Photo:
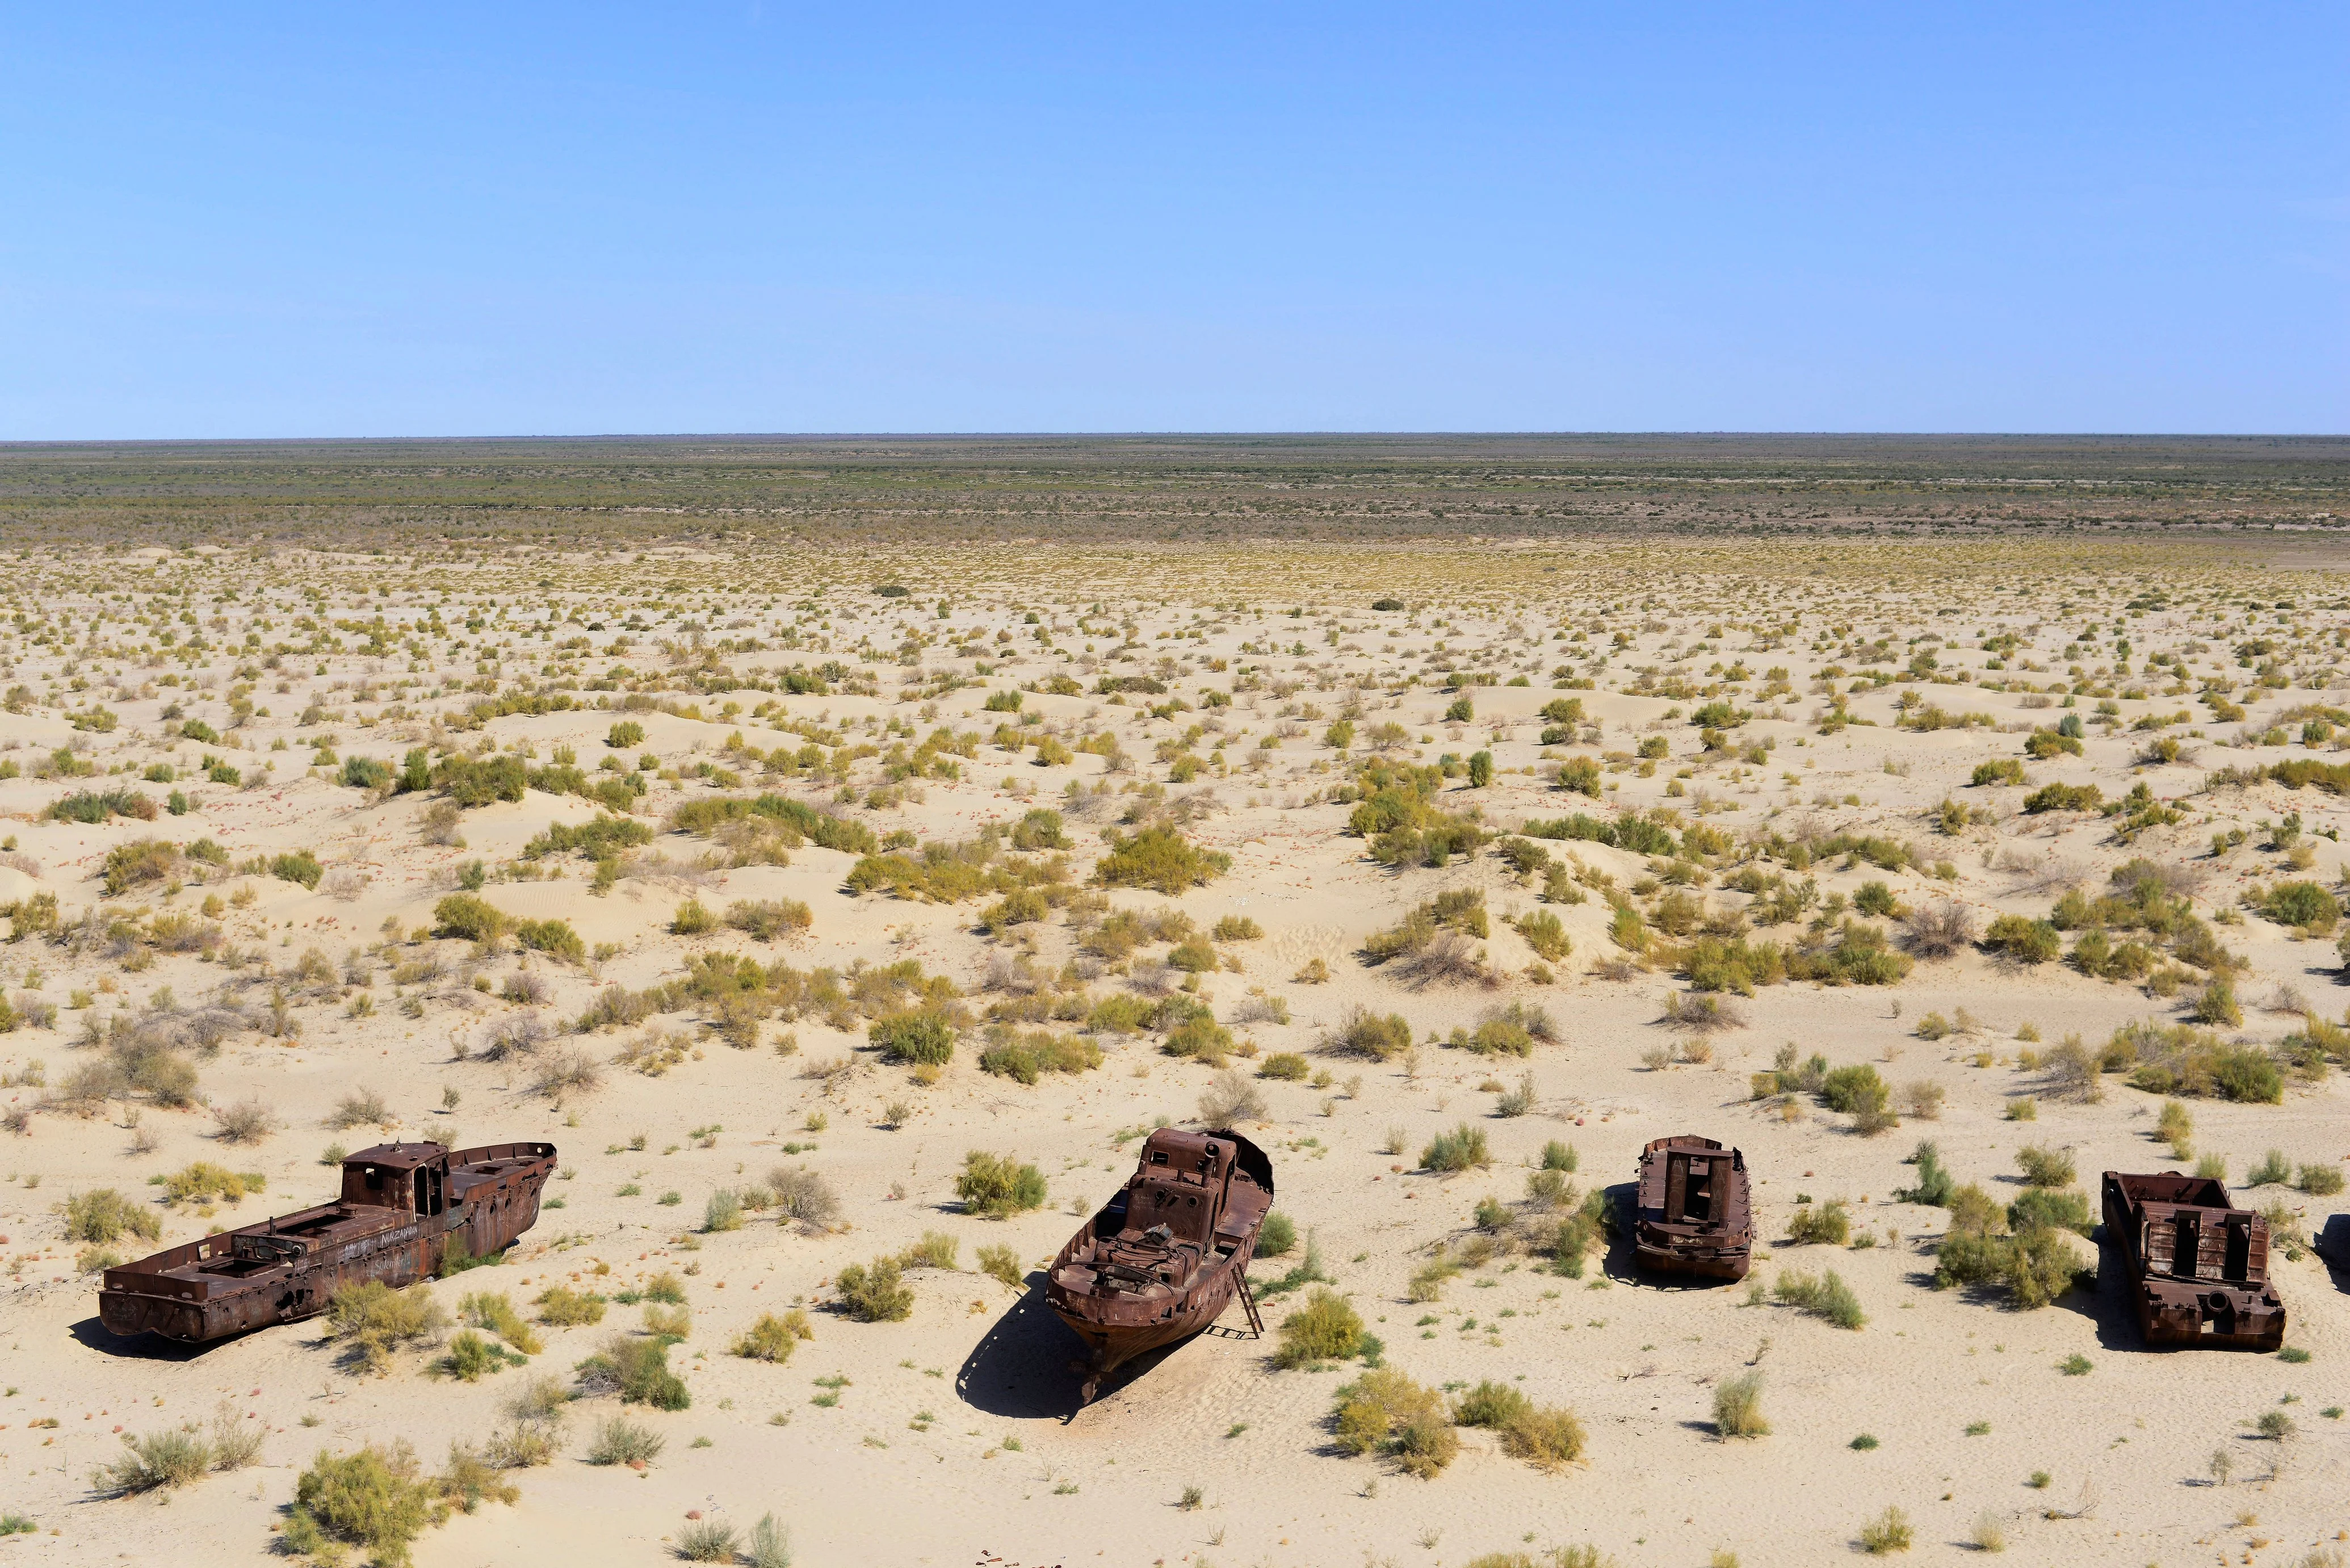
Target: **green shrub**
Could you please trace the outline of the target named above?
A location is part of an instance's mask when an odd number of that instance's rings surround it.
[[[1348,1359],[1361,1353],[1365,1335],[1363,1321],[1343,1297],[1326,1287],[1315,1289],[1305,1303],[1284,1321],[1278,1330],[1280,1345],[1273,1358],[1277,1368],[1289,1369],[1315,1363]]]
[[[137,1437],[123,1433],[124,1452],[116,1459],[95,1469],[89,1478],[92,1490],[109,1496],[133,1495],[186,1485],[201,1478],[213,1464],[213,1450],[199,1432],[190,1428]]]
[[[1457,1455],[1459,1443],[1442,1392],[1419,1384],[1397,1369],[1381,1367],[1366,1371],[1356,1381],[1338,1389],[1336,1428],[1337,1445],[1349,1454],[1380,1452],[1407,1472],[1427,1479],[1441,1471]]]
[[[1752,1438],[1768,1434],[1771,1428],[1762,1412],[1761,1394],[1763,1378],[1759,1368],[1724,1378],[1716,1386],[1713,1397],[1713,1420],[1718,1437],[1725,1438]]]
[[[2058,1188],[2070,1186],[2076,1177],[2074,1162],[2070,1151],[2026,1146],[2018,1151],[2017,1161],[2028,1185],[2036,1188]]]
[[[166,880],[180,871],[181,852],[175,845],[148,837],[117,846],[109,849],[100,873],[108,898],[118,897],[140,885]]]
[[[646,732],[642,724],[635,721],[619,721],[609,727],[605,743],[609,750],[625,750],[640,745],[644,742]]]
[[[1979,763],[1973,770],[1970,782],[1970,786],[2006,785],[2022,785],[2026,781],[2023,766],[2018,759],[2002,758]]]
[[[1857,1330],[1867,1321],[1849,1286],[1832,1270],[1817,1277],[1792,1271],[1783,1273],[1773,1288],[1776,1299],[1846,1329]]]
[[[461,892],[440,898],[433,909],[436,932],[442,936],[469,940],[483,943],[494,943],[513,929],[512,919],[472,893]]]
[[[566,1286],[552,1286],[541,1293],[533,1302],[539,1309],[540,1321],[556,1326],[573,1326],[593,1324],[600,1322],[605,1313],[607,1300],[598,1294],[576,1292]]]
[[[1025,1285],[1025,1277],[1017,1250],[1008,1245],[992,1244],[981,1246],[977,1251],[976,1259],[979,1271],[997,1280],[1010,1289],[1020,1290]]]
[[[684,936],[704,935],[717,929],[717,920],[711,911],[695,898],[691,898],[677,906],[668,928],[671,934]]]
[[[1463,1121],[1453,1131],[1439,1134],[1423,1150],[1419,1163],[1423,1168],[1442,1173],[1451,1173],[1491,1164],[1485,1132]]]
[[[352,1366],[366,1371],[382,1371],[395,1349],[436,1336],[450,1322],[447,1313],[427,1289],[395,1290],[378,1279],[340,1287],[328,1301],[327,1313],[329,1337],[343,1342],[345,1357]]]
[[[1264,1057],[1258,1068],[1258,1077],[1283,1081],[1304,1082],[1309,1075],[1309,1066],[1304,1055],[1294,1053],[1277,1053]]]
[[[777,1364],[787,1362],[800,1339],[813,1339],[813,1332],[805,1310],[794,1309],[785,1314],[764,1313],[734,1342],[731,1351],[735,1356]]]
[[[837,1293],[849,1315],[861,1322],[901,1321],[910,1316],[914,1300],[912,1291],[903,1283],[901,1262],[894,1256],[877,1257],[870,1265],[850,1263],[841,1268],[835,1282]]]
[[[1954,1179],[1940,1161],[1938,1147],[1931,1140],[1920,1140],[1909,1160],[1918,1170],[1918,1181],[1914,1187],[1897,1190],[1896,1196],[1903,1201],[1938,1207],[1948,1207],[1955,1187]]]
[[[1202,886],[1231,868],[1231,857],[1222,852],[1202,850],[1188,842],[1176,828],[1161,825],[1143,827],[1128,837],[1112,832],[1107,840],[1111,852],[1097,863],[1096,880],[1105,887],[1145,887],[1173,897],[1194,886]]]
[[[1402,1054],[1411,1046],[1413,1038],[1411,1026],[1400,1014],[1377,1015],[1357,1006],[1342,1021],[1332,1044],[1335,1049],[1384,1062]]]
[[[1869,1064],[1854,1064],[1829,1071],[1822,1082],[1820,1093],[1827,1106],[1839,1114],[1856,1115],[1866,1109],[1880,1107],[1890,1101],[1890,1088]]]
[[[622,1334],[608,1339],[601,1351],[581,1362],[577,1369],[585,1392],[616,1392],[624,1403],[639,1403],[671,1411],[689,1407],[691,1397],[684,1383],[668,1366],[667,1355],[672,1340],[665,1335],[641,1338]]]
[[[2068,1230],[2086,1237],[2095,1225],[2085,1193],[2035,1187],[2027,1189],[2008,1208],[2007,1216],[2010,1228],[2018,1234],[2051,1228]]]
[[[2016,914],[2005,914],[1993,919],[1981,941],[1985,949],[2003,954],[2020,963],[2037,964],[2053,961],[2062,950],[2062,935],[2052,923]]]
[[[667,1440],[646,1426],[626,1416],[619,1416],[600,1422],[588,1453],[588,1463],[599,1466],[624,1465],[641,1468],[659,1457]]]
[[[68,1196],[65,1204],[67,1240],[101,1244],[116,1242],[127,1233],[152,1242],[161,1235],[161,1218],[110,1187]]]
[[[2340,922],[2342,909],[2333,894],[2316,882],[2302,880],[2282,882],[2269,889],[2260,907],[2264,917],[2279,924],[2293,927],[2305,934],[2314,936],[2329,933]]]
[[[1015,1157],[976,1150],[967,1152],[962,1171],[957,1178],[955,1190],[966,1212],[999,1220],[1041,1207],[1047,1196],[1045,1179],[1035,1165],[1020,1163]]]
[[[978,1059],[982,1070],[990,1074],[1010,1077],[1033,1086],[1045,1072],[1078,1073],[1099,1067],[1104,1057],[1098,1045],[1076,1036],[1058,1036],[1041,1031],[1022,1034],[1006,1025],[990,1025],[990,1043]]]
[[[1842,1199],[1819,1205],[1799,1205],[1791,1216],[1787,1234],[1790,1241],[1797,1244],[1815,1244],[1846,1245],[1850,1237],[1849,1211]]]
[[[1277,1212],[1269,1213],[1260,1228],[1253,1254],[1256,1257],[1277,1257],[1288,1253],[1295,1245],[1296,1234],[1295,1223],[1287,1215]]]
[[[952,1024],[941,1014],[928,1012],[908,1012],[877,1020],[868,1026],[868,1039],[892,1063],[943,1064],[952,1058],[956,1033]]]
[[[1863,1551],[1873,1555],[1909,1550],[1913,1542],[1913,1529],[1901,1509],[1888,1506],[1882,1513],[1863,1523],[1860,1530],[1860,1542]]]
[[[284,1550],[329,1563],[341,1562],[350,1547],[363,1549],[381,1568],[402,1568],[410,1561],[409,1547],[435,1519],[436,1491],[422,1478],[412,1450],[403,1440],[388,1449],[372,1444],[350,1455],[337,1457],[322,1451],[298,1479],[294,1504],[282,1537]]]

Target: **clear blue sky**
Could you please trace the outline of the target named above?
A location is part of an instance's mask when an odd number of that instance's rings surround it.
[[[9,6],[0,28],[0,439],[796,431],[1679,430],[2334,431],[2350,431],[2350,5],[1386,6],[1324,7],[828,6]]]

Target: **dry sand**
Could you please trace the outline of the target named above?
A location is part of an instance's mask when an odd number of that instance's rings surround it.
[[[1862,1521],[1898,1506],[1922,1561],[1951,1559],[1992,1518],[2015,1561],[2093,1564],[2325,1562],[2349,1517],[2350,1304],[2306,1241],[2345,1200],[2268,1186],[2242,1200],[2282,1205],[2275,1273],[2303,1360],[2143,1348],[2115,1275],[2034,1312],[1932,1282],[1947,1211],[1899,1200],[1918,1139],[2006,1202],[2025,1143],[2068,1149],[2093,1205],[2099,1171],[2171,1168],[2152,1096],[2107,1073],[2096,1099],[2068,1098],[2022,1054],[2186,1015],[2207,975],[2168,991],[1969,949],[1886,984],[1766,983],[1708,1033],[1658,1022],[1688,978],[1612,940],[1601,876],[1658,919],[1668,860],[1562,840],[1591,875],[1566,903],[1483,852],[1399,871],[1373,862],[1338,798],[1378,745],[1398,764],[1491,751],[1492,784],[1450,776],[1434,804],[1498,827],[1582,811],[1720,829],[1725,847],[1674,872],[1719,921],[1763,900],[1723,887],[1742,865],[1848,898],[1880,882],[1903,907],[2038,916],[2133,856],[2175,869],[2198,917],[2240,958],[2238,1038],[2266,1049],[2343,1008],[2335,947],[2240,907],[2254,885],[2341,882],[2338,794],[2210,775],[2337,753],[2344,602],[2331,576],[2195,566],[2104,573],[2092,554],[1819,547],[1792,558],[1663,547],[1350,556],[1123,551],[1014,572],[1016,551],[948,562],[547,556],[467,568],[323,555],[26,556],[12,563],[0,785],[0,905],[55,893],[62,931],[0,946],[0,981],[26,1020],[0,1042],[23,1131],[0,1136],[5,1294],[0,1504],[35,1527],[0,1541],[0,1563],[262,1562],[315,1455],[405,1440],[427,1464],[495,1430],[526,1377],[569,1370],[639,1312],[615,1303],[601,1327],[548,1328],[535,1365],[468,1383],[433,1373],[440,1347],[402,1350],[383,1376],[347,1372],[316,1321],[190,1352],[106,1334],[61,1200],[111,1187],[159,1217],[168,1243],[328,1196],[322,1148],[389,1136],[556,1142],[558,1201],[502,1265],[419,1288],[532,1299],[552,1283],[617,1292],[670,1270],[688,1287],[687,1410],[635,1413],[668,1440],[644,1473],[583,1459],[610,1397],[573,1403],[553,1463],[511,1472],[521,1496],[423,1532],[418,1563],[656,1563],[693,1513],[787,1523],[799,1563],[1440,1564],[1588,1543],[1619,1564],[1810,1564],[1855,1552]],[[1275,1371],[1237,1314],[1081,1408],[1035,1269],[1131,1168],[1134,1128],[1193,1118],[1213,1068],[1162,1054],[1155,1033],[1094,1033],[1103,1064],[1029,1085],[980,1070],[986,1014],[1032,992],[1127,993],[1168,947],[1088,960],[1065,911],[983,935],[989,895],[951,905],[844,889],[858,855],[804,844],[782,865],[736,864],[716,839],[659,831],[680,805],[768,790],[933,844],[1060,808],[1082,885],[1126,815],[1172,822],[1231,868],[1179,897],[1121,888],[1112,908],[1257,922],[1198,986],[1239,1042],[1238,1069],[1297,1050],[1327,1083],[1262,1082],[1279,1201],[1400,1369],[1448,1387],[1499,1378],[1581,1417],[1585,1457],[1553,1474],[1505,1456],[1481,1429],[1432,1480],[1335,1448],[1329,1415],[1347,1369]],[[1851,1332],[1734,1287],[1682,1288],[1639,1276],[1617,1247],[1574,1278],[1507,1242],[1420,1303],[1407,1282],[1490,1194],[1515,1206],[1546,1141],[1571,1143],[1584,1188],[1627,1181],[1644,1140],[1685,1130],[1740,1145],[1753,1176],[1763,1281],[1833,1268],[1867,1314]],[[692,1004],[626,1028],[573,1031],[603,986],[639,989],[733,951],[806,969],[912,961],[955,983],[972,1023],[935,1083],[881,1062],[859,1016],[768,1015],[738,1050]],[[517,860],[532,836],[599,808],[546,791],[462,812],[463,848],[420,842],[432,792],[381,795],[308,763],[322,739],[342,758],[494,746],[530,761],[658,758],[636,816],[660,835],[599,894],[580,856]],[[205,1110],[60,1094],[110,1023],[180,1031],[206,1002],[236,1010],[215,1049],[188,1048],[211,1106],[261,1099],[278,1128],[257,1146],[224,1147]],[[2192,1099],[2194,1151],[2225,1156],[2232,1182],[2268,1149],[2325,1169],[2349,1158],[2339,1074],[2319,1064],[2271,1104]],[[210,1416],[224,1398],[269,1430],[256,1467],[126,1500],[92,1490],[122,1439]],[[1865,1137],[1810,1095],[1755,1099],[1749,1082],[1783,1044],[1946,1092],[1938,1116]],[[1484,893],[1486,978],[1414,987],[1360,950],[1417,906],[1456,888]],[[596,957],[576,963],[426,936],[463,864],[481,860],[499,909],[568,921]],[[838,1192],[839,1223],[699,1231],[709,1197],[805,1163]],[[871,1324],[833,1311],[836,1274],[932,1231],[956,1240],[962,1270],[910,1269],[911,1315]],[[972,1148],[1034,1161],[1050,1183],[1046,1207],[1001,1222],[962,1214],[953,1179]],[[801,899],[813,928],[778,941],[668,932],[685,900]],[[1059,677],[1081,690],[1026,696],[1031,734],[1115,742],[1053,766],[999,746],[986,696]],[[145,837],[222,845],[230,857],[102,898],[108,851]],[[267,1194],[211,1208],[161,1206],[149,1179],[199,1159],[265,1174]],[[2022,807],[2050,782],[2148,788],[2175,823]],[[1404,1015],[1423,1044],[1383,1064],[1330,1054],[1333,1028],[1356,1006]],[[121,784],[190,812],[89,826],[41,818],[62,794]],[[1524,1062],[1441,1044],[1511,1002],[1555,1023]],[[2027,763],[2028,788],[1968,783],[2068,711],[2087,722],[2081,754]],[[727,1353],[757,1314],[810,1306],[815,1335],[781,1366]],[[1711,1386],[1762,1369],[1768,1437],[1718,1439]],[[1862,1249],[1785,1243],[1798,1196],[1848,1201]],[[1492,1165],[1446,1178],[1416,1168],[1430,1137],[1465,1121],[1485,1130]],[[941,725],[972,736],[951,778],[885,774]],[[1573,940],[1547,976],[1504,918],[1546,909]],[[1917,852],[1901,870],[1791,846],[1874,835]],[[595,1088],[534,1092],[538,1062],[577,1047],[601,1069]],[[482,1061],[491,1032],[529,1012],[553,1033],[534,1056]],[[570,710],[466,720],[492,690],[559,696]],[[1025,1294],[972,1269],[978,1248],[1008,1242],[1031,1267]],[[360,1088],[389,1101],[390,1125],[330,1130],[336,1106]],[[316,889],[244,865],[305,847],[327,868]],[[682,1059],[653,1076],[619,1059],[651,1031],[675,1035]],[[1900,702],[1988,716],[1989,727],[1898,728]],[[1708,753],[1691,714],[1721,698],[1750,716]],[[212,950],[160,951],[154,919],[177,913]],[[1289,1022],[1232,1022],[1254,988],[1286,1001]],[[832,662],[825,693],[774,691],[779,672]],[[1604,799],[1551,782],[1575,758],[1598,762]],[[1530,1071],[1534,1108],[1501,1117],[1494,1089]],[[1571,696],[1584,717],[1546,745],[1543,706]],[[2296,867],[2261,826],[2299,812]],[[1754,940],[1805,942],[1818,903]],[[536,1005],[495,994],[518,969],[545,989]],[[1166,694],[1100,692],[1113,676],[1155,678]],[[1982,818],[1942,832],[1946,798]]]

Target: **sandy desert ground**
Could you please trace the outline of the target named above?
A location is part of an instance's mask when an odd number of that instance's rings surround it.
[[[2310,1246],[2345,1200],[2343,888],[2349,606],[2334,554],[2085,540],[1013,545],[360,548],[46,545],[16,535],[0,575],[0,866],[5,1289],[0,1563],[259,1563],[282,1550],[299,1479],[320,1457],[407,1444],[443,1518],[414,1537],[418,1564],[673,1561],[698,1526],[782,1525],[797,1563],[1781,1565],[1845,1559],[1898,1509],[1913,1562],[2335,1563],[2350,1543],[2350,1278]],[[503,1261],[423,1286],[452,1321],[367,1357],[325,1317],[191,1351],[104,1333],[95,1269],[332,1194],[334,1152],[388,1138],[558,1145],[538,1223]],[[1270,1151],[1295,1245],[1254,1264],[1269,1334],[1222,1324],[1079,1405],[1039,1267],[1131,1168],[1139,1134],[1220,1114]],[[2033,1147],[2094,1226],[2099,1172],[2214,1167],[2272,1222],[2286,1352],[2151,1352],[2139,1343],[2111,1250],[2057,1224],[2053,1301],[2026,1307],[2012,1277],[1937,1282],[1952,1209],[1914,1198],[1923,1140],[1999,1237]],[[1274,1366],[1284,1324],[1326,1289],[1353,1307],[1379,1362],[1452,1400],[1490,1380],[1579,1422],[1582,1442],[1547,1466],[1473,1425],[1436,1474],[1341,1445],[1332,1414],[1361,1356]],[[1582,1201],[1629,1180],[1644,1140],[1687,1130],[1738,1145],[1752,1173],[1759,1259],[1748,1283],[1690,1287],[1643,1277]],[[140,1439],[216,1422],[265,1436],[251,1463],[121,1493],[103,1477]],[[679,1410],[574,1391],[580,1362],[672,1313]],[[1042,1206],[986,1219],[957,1194],[972,1151],[1037,1168]],[[841,1271],[900,1257],[910,1312],[860,1322]],[[463,1298],[502,1294],[515,1353],[458,1363]],[[880,1048],[909,1012],[952,1028],[951,1060],[910,1065]],[[453,1449],[518,1460],[457,1509],[436,1481]],[[1719,1386],[1759,1371],[1764,1436],[1717,1430]],[[618,1420],[661,1440],[642,1466],[590,1462]],[[758,1320],[798,1309],[780,1361],[736,1354]],[[540,1322],[555,1289],[603,1299],[599,1324]],[[1801,1305],[1833,1273],[1864,1321]],[[1434,1142],[1483,1143],[1461,1170],[1430,1169]],[[1842,1203],[1843,1242],[1788,1235]],[[1804,1061],[1850,1074],[1837,1110]]]

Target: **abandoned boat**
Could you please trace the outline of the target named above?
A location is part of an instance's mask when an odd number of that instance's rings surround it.
[[[1638,1266],[1656,1271],[1731,1280],[1742,1278],[1750,1269],[1753,1232],[1748,1179],[1741,1151],[1696,1135],[1677,1135],[1647,1143],[1638,1165],[1635,1257]]]
[[[108,1330],[121,1335],[152,1333],[181,1343],[200,1344],[315,1314],[344,1286],[377,1279],[395,1288],[440,1273],[452,1254],[487,1255],[503,1250],[536,1222],[542,1186],[556,1162],[555,1145],[531,1141],[453,1151],[433,1143],[386,1144],[361,1150],[343,1160],[341,1195],[332,1203],[203,1238],[104,1272],[99,1316]]]
[[[2141,1336],[2150,1345],[2208,1345],[2273,1352],[2282,1346],[2286,1315],[2281,1299],[2268,1281],[2269,1226],[2263,1215],[2234,1206],[2221,1179],[2169,1173],[2141,1175],[2106,1171],[2101,1179],[2106,1239],[2122,1251]]]
[[[1247,1287],[1246,1271],[1274,1193],[1270,1160],[1253,1143],[1230,1131],[1191,1132],[1160,1127],[1145,1140],[1134,1176],[1060,1251],[1052,1264],[1046,1293],[1049,1306],[1086,1345],[1087,1357],[1071,1365],[1084,1376],[1082,1399],[1090,1402],[1107,1373],[1139,1354],[1181,1340],[1209,1326],[1237,1294],[1255,1331],[1263,1327]]]

